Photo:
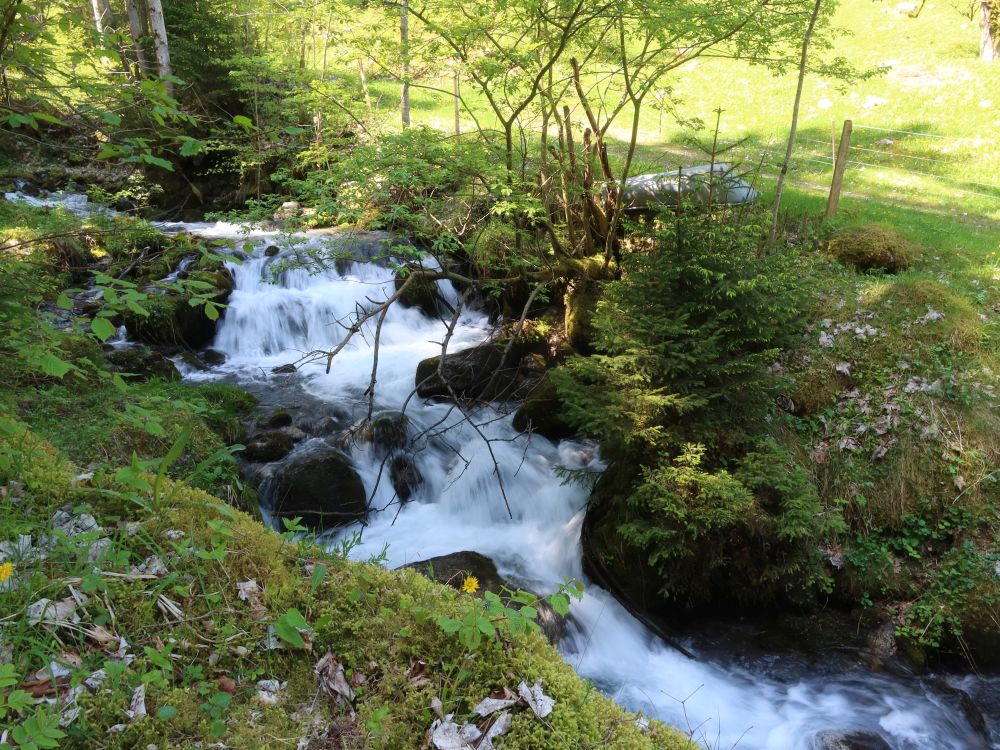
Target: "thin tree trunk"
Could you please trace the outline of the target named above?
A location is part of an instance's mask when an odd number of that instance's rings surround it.
[[[409,89],[410,61],[408,19],[409,12],[408,5],[408,0],[402,0],[401,7],[400,32],[402,61],[401,121],[404,128],[409,126],[411,122],[410,111],[410,93]]]
[[[139,71],[139,77],[143,78],[149,75],[149,66],[142,43],[143,31],[141,17],[137,3],[138,0],[126,0],[126,9],[129,21],[130,31],[133,43],[132,47],[134,52]]]
[[[154,42],[158,75],[163,81],[168,94],[173,95],[173,87],[168,78],[172,76],[168,40],[162,8],[161,0],[147,0],[148,6],[148,16]]]
[[[823,0],[815,0],[813,9],[803,41],[800,61],[798,78],[790,131],[785,155],[777,182],[773,208],[772,223],[769,238],[769,242],[774,243],[777,233],[782,192],[794,147],[797,130],[799,112],[805,76],[807,71],[808,49],[819,14]]]
[[[104,10],[102,6],[101,0],[91,0],[96,30],[98,34],[104,34],[106,25],[106,20]]]
[[[359,56],[358,61],[359,77],[360,83],[368,111],[371,113],[372,109],[372,103],[368,84],[368,80],[366,72],[364,58]]]
[[[980,0],[981,18],[981,32],[980,59],[985,62],[992,62],[1000,58],[1000,28],[1000,8],[994,8],[994,4],[1000,0]]]
[[[457,69],[454,73],[453,81],[454,101],[454,118],[455,134],[459,136],[461,132],[460,113],[460,75]]]

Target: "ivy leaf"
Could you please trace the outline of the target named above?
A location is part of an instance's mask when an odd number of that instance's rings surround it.
[[[98,317],[92,320],[91,325],[91,331],[103,343],[116,334],[116,328],[105,318]]]

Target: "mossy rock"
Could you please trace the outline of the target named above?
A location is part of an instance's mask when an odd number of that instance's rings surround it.
[[[522,432],[533,431],[553,441],[557,441],[572,436],[575,431],[565,420],[563,416],[564,408],[557,391],[548,374],[546,374],[541,381],[530,393],[514,415],[513,428]]]
[[[425,315],[432,318],[438,317],[442,301],[436,282],[419,276],[409,283],[397,301],[401,306],[409,308],[417,308]],[[395,288],[397,292],[402,288],[407,279],[397,274],[395,281]]]
[[[261,486],[261,494],[274,515],[283,518],[301,517],[302,523],[317,531],[363,520],[368,514],[367,494],[363,482],[348,457],[339,451],[324,448],[295,455]]]
[[[828,241],[827,252],[837,261],[860,271],[878,271],[895,274],[907,269],[913,262],[917,254],[916,246],[896,230],[878,225],[867,225],[838,231]]]
[[[279,431],[270,431],[256,434],[247,442],[242,457],[249,461],[264,463],[277,461],[283,458],[293,450],[294,440],[290,435]]]
[[[364,430],[363,435],[366,442],[370,443],[376,456],[382,458],[394,451],[405,448],[408,438],[409,418],[401,412],[395,411],[387,411],[375,415]]]
[[[565,330],[567,339],[574,349],[583,354],[589,354],[593,352],[593,342],[595,333],[594,316],[601,294],[601,289],[597,282],[585,279],[579,279],[571,283],[564,297],[565,310],[564,319]]]
[[[110,371],[133,375],[138,379],[145,379],[157,377],[167,380],[180,380],[180,373],[172,362],[162,354],[147,347],[132,347],[113,350],[104,355]]]
[[[192,348],[199,348],[209,345],[215,336],[219,320],[210,318],[201,304],[190,305],[191,296],[177,294],[172,291],[148,287],[149,298],[142,304],[148,315],[144,316],[131,311],[124,316],[124,323],[130,335],[147,343],[168,346],[180,345]],[[225,305],[234,287],[234,281],[226,269],[206,271],[195,271],[190,274],[190,279],[210,285],[207,298],[215,305]]]

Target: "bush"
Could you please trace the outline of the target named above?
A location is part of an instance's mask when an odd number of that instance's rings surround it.
[[[763,233],[759,215],[726,224],[704,213],[665,215],[663,226],[623,259],[623,279],[606,283],[594,316],[593,357],[571,359],[552,376],[573,426],[602,440],[605,455],[653,464],[661,451],[675,451],[688,442],[718,442],[722,432],[746,433],[764,418],[771,402],[770,364],[799,327],[802,292],[792,257],[786,254],[759,255],[758,242]]]
[[[828,242],[827,251],[834,259],[859,271],[881,271],[892,274],[900,273],[911,265],[916,254],[916,250],[913,244],[899,233],[893,229],[877,225],[866,226],[842,230],[834,234]]]

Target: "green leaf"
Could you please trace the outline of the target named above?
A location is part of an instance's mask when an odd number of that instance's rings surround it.
[[[535,619],[537,616],[537,611],[534,607],[528,606],[523,606],[519,611],[520,615],[526,618],[531,619]]]
[[[233,119],[233,123],[249,131],[255,127],[251,119],[245,116],[241,115],[236,115]]]
[[[173,167],[172,163],[165,159],[149,154],[144,154],[141,159],[146,163],[156,166],[158,166],[168,171],[173,171]]]
[[[58,307],[65,310],[69,310],[73,309],[73,302],[65,293],[61,293],[57,298],[56,303]]]
[[[91,325],[91,332],[103,343],[116,334],[116,328],[105,318],[98,317],[92,320]]]
[[[495,637],[496,633],[495,627],[490,620],[484,617],[479,617],[477,620],[477,626],[480,632],[490,638]]]
[[[311,591],[314,595],[322,584],[327,574],[327,566],[322,563],[318,563],[314,567],[311,579]]]
[[[157,718],[165,722],[171,720],[177,715],[177,711],[175,707],[168,705],[166,705],[159,708],[156,713]]]
[[[121,124],[121,118],[117,113],[105,111],[100,113],[100,117],[106,124],[117,127]]]
[[[193,156],[204,150],[207,144],[203,141],[188,137],[183,137],[179,152],[181,156]]]
[[[206,301],[204,307],[204,311],[209,320],[214,321],[218,320],[219,316],[219,312],[217,307],[214,303]]]
[[[569,597],[562,593],[556,593],[551,595],[550,595],[548,599],[553,608],[560,616],[565,616],[569,613],[570,603]]]
[[[54,377],[61,378],[73,367],[53,354],[47,352],[38,362],[41,369],[45,374]]]
[[[276,634],[285,642],[296,648],[305,648],[305,643],[299,630],[308,630],[309,628],[307,621],[297,609],[291,608],[284,614],[275,620],[274,625]]]

